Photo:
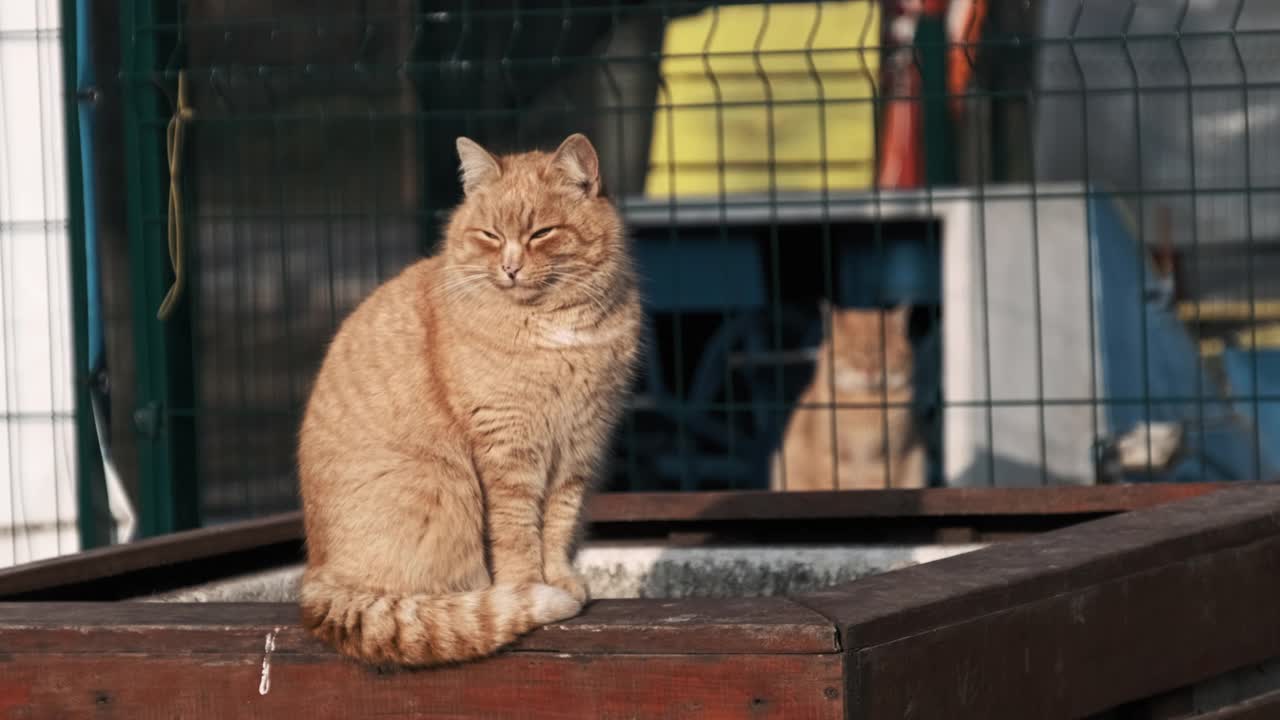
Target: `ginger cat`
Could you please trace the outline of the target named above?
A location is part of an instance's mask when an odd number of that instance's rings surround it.
[[[909,308],[904,306],[888,311],[824,307],[823,317],[831,319],[818,353],[814,378],[799,398],[784,433],[781,455],[784,465],[779,467],[779,453],[773,455],[770,484],[774,490],[808,490],[914,488],[925,487],[925,451],[911,411],[913,354],[908,335]],[[836,410],[831,410],[833,386]]]
[[[457,140],[465,198],[451,216],[441,252],[412,265],[374,291],[341,325],[318,373],[301,428],[297,451],[309,557],[300,590],[301,619],[309,631],[350,657],[372,664],[423,666],[468,660],[491,654],[531,628],[577,615],[586,599],[586,587],[570,564],[585,494],[599,473],[633,376],[643,315],[621,219],[601,190],[597,153],[586,137],[574,134],[552,154],[537,152],[496,157],[465,137]]]

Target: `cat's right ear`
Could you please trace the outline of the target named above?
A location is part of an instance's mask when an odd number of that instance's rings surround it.
[[[455,141],[460,163],[459,172],[464,193],[469,196],[480,186],[497,180],[501,174],[501,167],[497,159],[490,153],[477,143],[465,137],[460,137]]]

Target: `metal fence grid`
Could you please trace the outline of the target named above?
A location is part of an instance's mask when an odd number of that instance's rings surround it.
[[[62,62],[60,39],[61,20],[56,2],[36,1],[0,6],[0,378],[0,552],[0,566],[36,560],[77,550],[77,455],[71,304],[71,260],[68,252],[69,210],[64,191],[66,178]]]
[[[553,145],[571,131],[586,132],[601,151],[607,187],[627,216],[645,280],[652,329],[646,368],[619,438],[610,489],[767,488],[772,454],[805,386],[824,330],[821,301],[866,308],[909,303],[916,360],[914,414],[927,443],[930,484],[952,486],[1259,479],[1277,468],[1276,233],[1280,121],[1273,56],[1280,36],[1280,11],[1261,1],[985,3],[979,31],[948,38],[945,15],[914,24],[915,48],[901,49],[902,15],[871,0],[814,3],[377,1],[311,4],[238,0],[122,3],[119,41],[124,193],[132,312],[106,331],[136,354],[126,421],[111,421],[120,465],[135,466],[146,534],[295,507],[294,436],[311,375],[337,322],[376,284],[434,246],[442,214],[458,200],[453,138],[465,134],[496,150]],[[182,128],[183,297],[163,322],[154,316],[172,283],[165,134],[177,114]],[[1158,437],[1131,433],[1149,424],[1178,432],[1182,452],[1165,464],[1133,467],[1134,443],[1151,453]],[[914,154],[894,155],[898,122],[919,123]],[[947,90],[959,68],[964,87]]]

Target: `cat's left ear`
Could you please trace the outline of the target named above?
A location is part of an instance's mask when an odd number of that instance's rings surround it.
[[[476,142],[466,137],[460,137],[455,140],[460,163],[459,172],[465,195],[471,195],[476,188],[494,181],[500,177],[502,172],[500,163],[494,156]]]
[[[569,183],[582,190],[586,197],[591,198],[598,196],[600,192],[599,161],[596,150],[586,136],[576,132],[564,140],[555,153],[552,160],[552,166],[558,169]]]

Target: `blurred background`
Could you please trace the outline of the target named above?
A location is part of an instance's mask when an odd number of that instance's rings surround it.
[[[459,200],[453,139],[464,133],[496,151],[555,146],[569,132],[586,132],[600,150],[607,189],[627,218],[643,278],[650,324],[645,364],[617,442],[606,491],[767,489],[770,460],[798,395],[810,381],[823,327],[820,300],[855,308],[912,304],[914,415],[926,439],[930,485],[1016,487],[1273,479],[1280,464],[1280,6],[1266,0],[869,0],[758,3],[620,0],[470,1],[24,0],[0,4],[0,404],[0,564],[13,564],[115,542],[297,509],[293,440],[311,379],[337,323],[376,285],[437,246],[444,213]]]

